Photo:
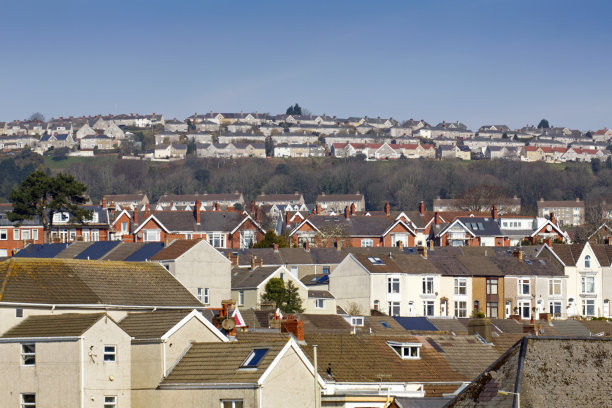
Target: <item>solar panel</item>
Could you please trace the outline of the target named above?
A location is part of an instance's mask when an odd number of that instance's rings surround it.
[[[328,281],[330,276],[326,275],[319,278],[318,283],[324,283]]]
[[[427,342],[437,351],[440,352],[444,352],[442,348],[431,338],[427,337],[429,338],[426,338]]]
[[[69,243],[58,243],[54,244],[37,244],[29,245],[13,256],[17,257],[40,258],[54,258],[58,254],[68,247]]]
[[[388,329],[392,328],[384,321],[380,321],[381,325],[386,328]]]
[[[439,330],[435,326],[424,317],[394,317],[395,320],[406,330],[436,331]]]
[[[74,257],[74,259],[89,260],[97,260],[101,258],[123,241],[98,241],[100,242],[95,242],[78,255]]]
[[[161,242],[152,242],[144,245],[143,247],[136,251],[124,260],[130,262],[143,262],[149,259],[160,251],[164,248],[164,244]]]
[[[267,349],[254,349],[240,367],[249,368],[257,367],[260,362],[269,350],[269,349],[265,348]]]

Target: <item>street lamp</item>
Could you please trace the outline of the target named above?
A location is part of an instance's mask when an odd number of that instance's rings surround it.
[[[517,400],[517,408],[520,408],[520,393],[511,392],[507,391],[499,390],[496,392],[500,395],[505,395],[503,396],[511,395],[515,395]]]

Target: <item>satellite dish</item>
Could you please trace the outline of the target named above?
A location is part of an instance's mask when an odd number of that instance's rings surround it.
[[[546,231],[549,232],[552,230],[552,229],[551,225],[549,225],[546,227]]]
[[[228,318],[222,321],[222,328],[227,331],[230,331],[234,329],[236,325],[235,321],[232,319]]]

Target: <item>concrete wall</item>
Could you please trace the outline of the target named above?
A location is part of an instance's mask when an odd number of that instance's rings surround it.
[[[221,407],[221,400],[228,399],[239,399],[243,400],[243,408],[253,408],[258,407],[257,402],[257,396],[258,390],[252,389],[194,389],[192,390],[135,390],[132,392],[133,396],[132,408],[217,408]],[[285,406],[292,406],[290,403]]]
[[[262,407],[278,407],[309,408],[315,406],[314,387],[314,379],[313,375],[302,361],[294,350],[290,347],[263,384],[262,394]]]
[[[371,285],[370,274],[351,257],[346,257],[336,268],[330,276],[330,280],[329,291],[336,299],[337,304],[347,311],[351,303],[355,303],[361,310],[364,314],[369,315],[374,300],[371,296]],[[379,299],[381,302],[381,308],[384,299]]]

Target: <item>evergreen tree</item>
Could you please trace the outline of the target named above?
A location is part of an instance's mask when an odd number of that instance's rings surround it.
[[[7,214],[10,221],[22,221],[34,218],[36,216],[40,217],[44,230],[48,231],[49,220],[47,215],[56,212],[66,212],[81,222],[92,217],[92,212],[81,207],[87,200],[84,195],[88,187],[76,180],[72,175],[60,173],[55,177],[49,176],[41,170],[37,170],[26,177],[21,184],[13,189],[10,194],[10,200],[14,209]]]
[[[275,243],[280,247],[288,247],[287,241],[286,241],[284,236],[279,236],[272,230],[268,230],[265,235],[263,239],[254,245],[255,248],[271,248]]]
[[[272,278],[266,283],[265,292],[262,296],[262,299],[268,301],[274,301],[280,310],[285,313],[303,313],[302,300],[298,292],[298,288],[290,280],[285,287],[285,285],[283,280],[279,278]]]
[[[542,119],[538,125],[537,128],[540,129],[546,129],[550,128],[548,120],[544,119]]]

